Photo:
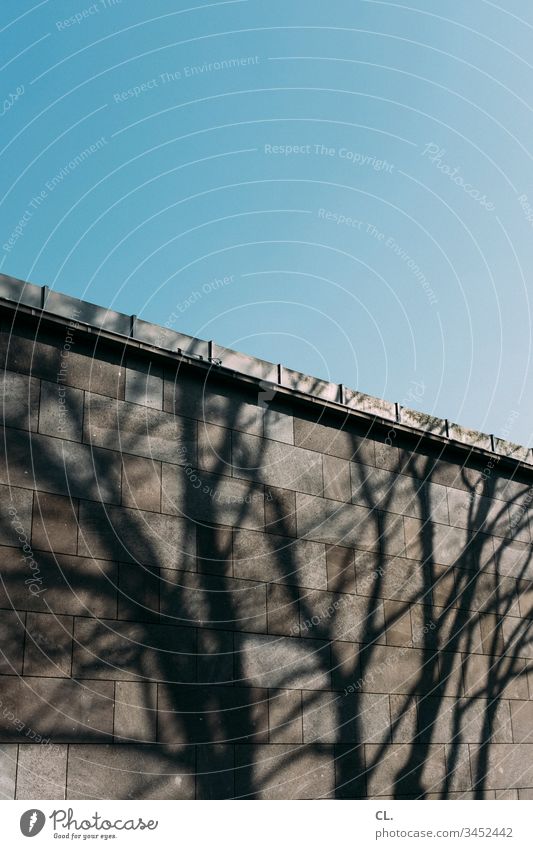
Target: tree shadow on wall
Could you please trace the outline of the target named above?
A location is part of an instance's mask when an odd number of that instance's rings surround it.
[[[12,515],[3,513],[3,655],[2,704],[25,726],[22,730],[4,715],[2,740],[29,743],[28,728],[55,743],[86,743],[102,754],[79,753],[89,764],[71,795],[98,795],[98,764],[109,762],[117,777],[128,769],[128,783],[109,781],[105,797],[160,798],[192,795],[190,775],[196,775],[196,798],[356,798],[385,795],[401,798],[449,798],[470,792],[485,797],[493,744],[512,742],[509,699],[520,707],[526,701],[532,590],[528,514],[522,509],[528,486],[496,472],[486,478],[473,457],[462,465],[414,443],[408,448],[385,444],[382,437],[299,412],[299,445],[324,454],[324,491],[316,492],[315,461],[322,468],[322,454],[291,447],[290,408],[222,385],[211,373],[205,384],[183,370],[166,373],[164,414],[146,404],[124,405],[104,396],[86,401],[83,441],[92,446],[90,470],[69,459],[75,439],[58,453],[57,440],[25,435],[23,421],[12,422],[5,445],[7,483],[47,592],[35,594],[27,589],[28,561],[21,561]],[[145,402],[164,373],[157,363],[139,373]],[[122,452],[119,490],[111,452]],[[114,753],[132,752],[130,762],[113,761]],[[51,382],[36,362],[30,373]],[[33,486],[33,527],[27,492]],[[183,784],[169,783],[169,776],[183,776]]]

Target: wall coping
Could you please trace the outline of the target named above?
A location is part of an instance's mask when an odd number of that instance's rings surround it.
[[[202,362],[232,377],[258,381],[263,389],[272,389],[307,400],[312,400],[351,414],[357,414],[366,420],[377,420],[386,426],[391,424],[397,430],[432,438],[458,448],[470,449],[472,453],[494,456],[533,467],[533,449],[464,427],[453,422],[410,409],[397,402],[391,402],[359,392],[344,385],[327,381],[295,371],[282,365],[268,362],[219,345],[210,340],[203,340],[139,319],[134,315],[127,315],[51,290],[46,286],[38,286],[0,273],[0,300],[21,311],[75,321],[100,334],[138,343],[138,347],[156,349],[163,354],[175,355],[193,361]]]

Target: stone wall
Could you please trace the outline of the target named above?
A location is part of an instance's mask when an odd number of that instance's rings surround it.
[[[518,460],[389,423],[295,393],[267,391],[261,380],[242,380],[209,363],[158,350],[111,332],[105,334],[33,307],[18,311],[4,300],[1,310],[4,440],[1,454],[0,593],[0,795],[4,798],[472,798],[533,798],[533,566],[529,517],[533,470]]]

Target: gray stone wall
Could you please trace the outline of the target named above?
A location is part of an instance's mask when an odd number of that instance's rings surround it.
[[[0,795],[4,798],[281,798],[533,798],[533,571],[530,520],[533,473],[515,461],[402,432],[287,395],[277,395],[207,368],[136,350],[127,340],[106,340],[66,321],[54,325],[4,309],[1,328],[3,442],[0,461],[1,509],[0,536]]]

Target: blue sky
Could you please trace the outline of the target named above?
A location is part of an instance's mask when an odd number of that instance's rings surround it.
[[[533,373],[531,342],[531,270],[533,266],[533,57],[533,7],[525,0],[414,1],[406,4],[368,0],[245,0],[217,3],[123,0],[20,2],[3,2],[0,14],[2,105],[0,109],[1,199],[0,271],[269,359],[390,400],[407,401],[416,393],[418,409],[532,445]]]

